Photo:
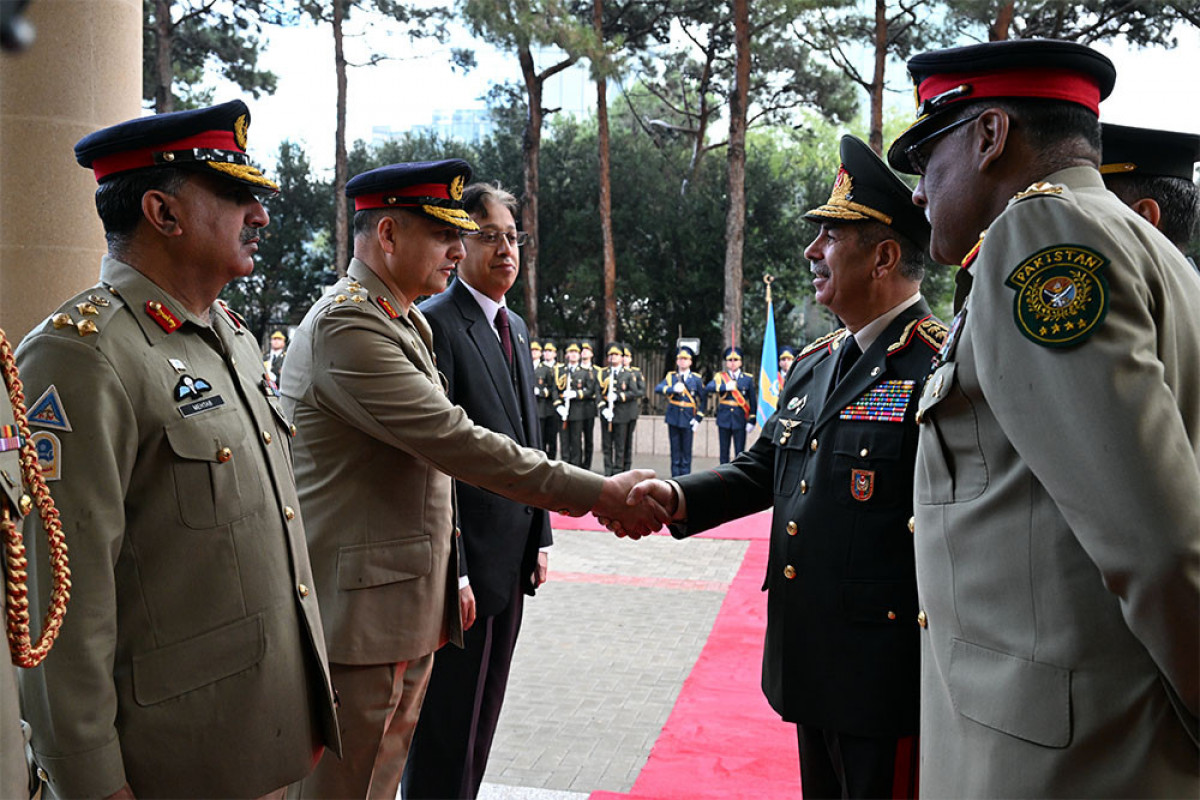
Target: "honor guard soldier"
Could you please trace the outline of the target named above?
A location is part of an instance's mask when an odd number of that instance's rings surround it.
[[[561,420],[557,413],[558,393],[556,378],[557,366],[556,362],[557,346],[551,341],[544,341],[542,347],[542,356],[540,362],[535,361],[534,378],[534,393],[541,432],[542,447],[551,459],[557,456],[560,425]]]
[[[581,345],[577,342],[570,342],[566,348],[566,363],[558,365],[555,377],[558,394],[557,412],[563,422],[561,442],[564,460],[573,465],[586,469],[591,467],[584,462],[583,439],[583,429],[594,418],[597,387],[594,370],[580,366]],[[587,406],[591,407],[591,418]]]
[[[1200,281],[1175,247],[1105,188],[1101,174],[1099,104],[1115,84],[1115,68],[1105,56],[1080,44],[1049,40],[1015,40],[923,53],[908,61],[919,104],[917,120],[890,146],[893,167],[920,176],[913,198],[932,223],[931,252],[936,261],[958,265],[955,318],[920,401],[914,538],[921,612],[921,794],[925,797],[1200,797],[1197,715],[1200,710],[1200,370]]]
[[[75,147],[76,158],[99,182],[95,203],[109,242],[97,285],[70,299],[27,337],[18,351],[42,473],[51,481],[71,548],[73,611],[48,659],[21,676],[22,704],[32,723],[34,759],[53,797],[257,797],[276,792],[305,776],[324,747],[339,744],[324,640],[291,465],[291,426],[280,408],[276,385],[263,371],[261,350],[241,317],[216,298],[229,281],[252,274],[261,229],[269,222],[259,197],[278,188],[249,163],[245,147],[251,115],[240,100],[214,107],[134,119],[86,136]],[[39,588],[47,583],[48,558],[31,547],[30,570]]]
[[[1149,129],[1102,123],[1102,160],[1100,171],[1106,187],[1162,233],[1196,266],[1196,260],[1186,253],[1186,248],[1200,233],[1200,188],[1193,180],[1194,165],[1200,158],[1200,134]]]
[[[780,348],[778,356],[777,391],[777,395],[781,392],[786,381],[789,371],[794,362],[797,350],[793,347],[789,345]]]
[[[742,371],[743,357],[742,351],[736,347],[728,347],[723,354],[725,369],[717,373],[705,388],[707,394],[716,396],[716,411],[715,418],[719,436],[719,463],[729,463],[731,444],[733,457],[744,451],[746,437],[756,424],[757,397],[753,378]]]
[[[264,362],[264,366],[270,378],[278,385],[282,374],[282,370],[286,355],[286,335],[280,331],[276,331],[271,334],[269,345],[270,349]]]
[[[664,378],[656,387],[655,391],[668,399],[664,417],[668,432],[670,448],[672,477],[690,473],[694,434],[703,419],[702,411],[705,395],[704,383],[701,377],[690,370],[695,354],[689,346],[680,346],[676,354],[676,370],[668,372]]]
[[[918,428],[916,414],[920,388],[946,332],[920,295],[929,226],[910,198],[910,190],[863,141],[846,135],[840,142],[841,164],[828,201],[804,216],[821,227],[804,254],[810,260],[816,298],[847,325],[805,347],[792,366],[777,409],[752,447],[730,463],[672,481],[653,481],[636,488],[660,500],[679,521],[671,533],[685,537],[768,507],[774,507],[767,575],[767,619],[762,685],[771,706],[797,729],[804,798],[915,798],[920,661],[916,582],[909,527]]]
[[[633,443],[636,439],[636,424],[641,410],[642,398],[647,397],[647,383],[645,375],[640,368],[632,364],[632,352],[629,344],[622,344],[622,368],[630,371],[635,379],[635,391],[638,396],[637,402],[631,405],[629,412],[631,416],[629,435],[629,456],[626,460],[626,464],[631,464],[631,458]]]
[[[602,418],[602,441],[604,449],[605,473],[611,475],[628,470],[631,461],[632,439],[632,425],[637,415],[637,407],[643,389],[637,375],[623,365],[623,347],[616,342],[609,344],[606,350],[608,366],[602,369],[599,378],[599,391],[597,404]]]
[[[594,434],[598,415],[599,381],[601,367],[593,363],[594,352],[590,342],[584,341],[580,343],[580,367],[593,373],[593,379],[595,395],[592,402],[586,403],[583,408],[585,415],[582,428],[582,466],[587,469],[591,469],[594,452]]]

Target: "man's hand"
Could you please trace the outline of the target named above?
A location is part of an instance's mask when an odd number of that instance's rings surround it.
[[[104,800],[136,800],[131,788],[127,782],[116,792],[107,796]]]
[[[612,409],[606,406],[601,412],[602,417],[609,422],[613,421],[614,413]]]
[[[568,418],[569,410],[565,406],[561,406],[556,407],[556,411],[560,417],[564,420]]]
[[[464,632],[470,629],[476,618],[476,605],[474,596],[471,587],[468,585],[459,590],[459,595],[460,615],[462,624],[462,628]]]
[[[692,431],[694,432],[699,429],[700,423],[700,418],[692,418],[689,423]]]
[[[755,426],[755,422],[747,422],[745,427],[745,431],[748,435],[754,430]]]
[[[577,392],[573,389],[569,388],[562,393],[562,397],[569,400],[577,397]]]
[[[546,583],[548,576],[548,553],[544,551],[539,551],[537,558],[537,566],[532,578],[532,582],[535,588],[539,587]]]
[[[670,516],[669,522],[684,519],[680,509],[681,501],[681,496],[668,481],[658,479],[642,480],[631,488],[626,501],[630,504],[640,504],[644,502],[654,502]]]
[[[673,387],[673,391],[680,394],[684,393],[686,391],[686,387],[684,383],[678,380]]]
[[[628,501],[632,488],[639,482],[654,479],[654,470],[631,470],[605,479],[601,494],[592,510],[595,517],[619,537],[627,536],[635,539],[661,529],[664,523],[669,521],[670,516],[662,506],[651,498],[634,505]]]

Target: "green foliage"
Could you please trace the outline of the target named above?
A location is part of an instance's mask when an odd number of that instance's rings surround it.
[[[1200,26],[1200,9],[1194,0],[1177,1],[1173,0],[1087,0],[1083,2],[1060,0],[952,0],[946,3],[949,9],[948,21],[950,26],[990,38],[1053,38],[1089,44],[1121,37],[1139,47],[1159,46],[1174,47],[1176,43],[1173,32],[1178,25]],[[1004,25],[1004,13],[1011,4],[1012,20]]]
[[[298,322],[319,295],[322,286],[333,283],[332,244],[329,238],[333,211],[331,187],[328,182],[313,179],[310,160],[299,145],[286,141],[280,144],[276,169],[271,176],[280,186],[281,191],[264,202],[270,216],[269,225],[262,231],[255,271],[249,276],[231,283],[221,295],[227,302],[246,317],[249,327],[261,338],[271,326]]]
[[[275,91],[277,79],[274,73],[256,68],[263,25],[283,21],[283,17],[274,10],[268,0],[243,0],[239,2],[215,3],[211,0],[170,0],[166,3],[170,19],[168,32],[171,54],[171,90],[174,95],[176,110],[201,107],[212,103],[213,90],[203,86],[206,68],[214,68],[224,77],[254,97]],[[154,0],[143,0],[143,99],[152,105],[160,85],[155,66],[159,44]]]

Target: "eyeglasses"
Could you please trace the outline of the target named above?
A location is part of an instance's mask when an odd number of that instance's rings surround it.
[[[502,232],[487,230],[482,231],[467,233],[467,237],[475,239],[486,246],[493,247],[499,244],[501,238],[505,239],[509,246],[523,246],[529,239],[529,234],[526,232]]]
[[[937,139],[960,127],[972,122],[982,115],[982,111],[971,116],[960,119],[922,138],[905,149],[905,154],[914,173],[924,176],[932,150],[928,146]]]

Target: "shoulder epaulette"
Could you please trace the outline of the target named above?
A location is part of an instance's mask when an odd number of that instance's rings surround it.
[[[1040,181],[1031,185],[1027,188],[1015,194],[1009,202],[1014,203],[1031,197],[1044,196],[1061,196],[1065,190],[1063,185]]]
[[[125,304],[117,293],[102,285],[94,287],[64,303],[50,318],[49,330],[58,331],[61,335],[72,333],[84,338],[100,333],[106,322],[111,320],[116,310]]]
[[[833,341],[840,338],[847,332],[845,328],[840,328],[819,338],[811,343],[801,350],[797,357],[798,361],[816,352],[829,347]]]
[[[247,323],[244,317],[239,313],[230,308],[224,300],[218,299],[217,303],[235,325],[235,328],[243,328],[247,327]]]
[[[886,347],[886,352],[889,356],[901,351],[910,345],[914,339],[919,339],[935,351],[939,350],[947,332],[947,327],[931,315],[924,316],[924,318],[913,320],[907,324],[895,342]]]

